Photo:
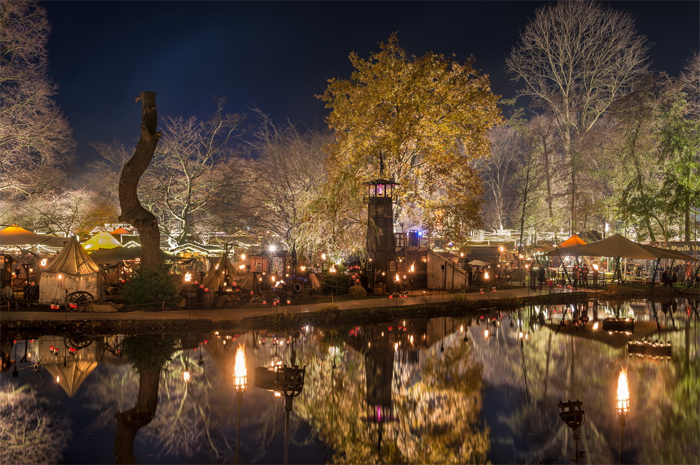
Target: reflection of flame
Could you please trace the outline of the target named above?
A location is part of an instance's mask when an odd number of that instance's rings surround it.
[[[244,346],[239,346],[237,350],[235,360],[234,377],[235,387],[245,387],[247,374],[246,366],[246,362],[244,350]]]
[[[617,407],[618,413],[626,414],[629,408],[630,393],[629,391],[628,378],[626,368],[622,368],[619,374],[618,380],[617,393]]]

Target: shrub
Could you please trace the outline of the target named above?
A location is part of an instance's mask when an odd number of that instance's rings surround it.
[[[349,289],[349,294],[354,297],[364,297],[367,295],[367,291],[361,286],[357,285],[358,286],[351,286]]]
[[[157,271],[138,270],[126,284],[120,293],[128,303],[136,305],[144,305],[164,302],[167,304],[175,304],[179,302],[179,297],[171,276],[168,272],[166,268],[162,268]]]

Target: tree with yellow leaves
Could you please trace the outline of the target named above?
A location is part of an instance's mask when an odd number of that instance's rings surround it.
[[[481,204],[481,182],[469,162],[489,154],[488,130],[502,120],[497,104],[499,97],[491,92],[489,78],[473,68],[474,57],[462,64],[453,59],[431,52],[420,57],[410,56],[399,46],[395,32],[386,43],[380,43],[380,51],[363,60],[355,51],[349,57],[355,69],[349,79],[331,79],[325,93],[319,97],[331,111],[326,121],[335,132],[336,141],[330,146],[329,169],[331,180],[352,173],[358,185],[382,175],[399,183],[399,205],[415,222],[450,235],[454,241],[469,228],[478,224]],[[388,172],[380,173],[380,154],[384,160]]]

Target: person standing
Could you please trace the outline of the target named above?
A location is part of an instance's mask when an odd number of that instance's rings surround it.
[[[584,288],[588,288],[588,279],[589,269],[585,263],[584,264],[581,270],[581,277],[582,285]]]
[[[598,266],[595,264],[594,263],[592,275],[593,283],[593,284],[596,290],[598,287],[598,283],[599,273]]]
[[[574,290],[578,289],[578,282],[580,278],[580,270],[578,264],[575,264],[572,271],[573,279],[573,288]]]
[[[538,274],[539,288],[541,290],[543,290],[543,286],[545,279],[545,270],[544,266],[540,266],[538,270]]]

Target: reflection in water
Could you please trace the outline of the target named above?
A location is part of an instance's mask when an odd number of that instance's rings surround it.
[[[297,334],[276,334],[268,332],[141,336],[87,336],[71,339],[49,335],[28,342],[2,333],[1,440],[0,463],[68,462],[80,451],[83,462],[147,462],[232,463],[239,448],[240,462],[282,463],[284,447],[284,401],[261,389],[247,389],[244,402],[238,404],[234,380],[236,349],[245,343],[246,371],[250,376],[256,367],[284,364],[306,366],[305,386],[292,411],[289,428],[291,462],[320,463],[461,463],[570,462],[576,452],[572,431],[559,419],[557,403],[581,399],[587,420],[580,430],[580,447],[590,463],[698,463],[698,374],[698,313],[695,300],[654,303],[638,301],[612,305],[584,302],[577,305],[530,307],[511,313],[494,312],[467,319],[438,318],[343,328],[300,328]],[[630,396],[622,447],[617,387],[620,370],[626,369]],[[602,321],[608,317],[634,319],[634,334],[602,332]],[[116,445],[114,450],[86,447],[97,441]],[[629,346],[629,340],[644,340],[644,350]],[[68,424],[85,425],[71,433]]]

